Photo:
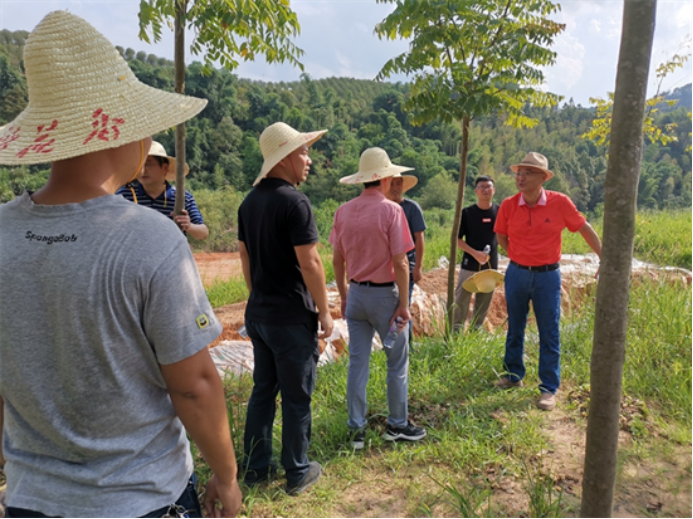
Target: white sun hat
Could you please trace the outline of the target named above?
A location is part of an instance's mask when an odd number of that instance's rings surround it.
[[[386,151],[381,148],[373,147],[365,150],[360,157],[358,172],[340,179],[340,183],[347,184],[355,184],[372,182],[389,177],[401,176],[402,172],[413,170],[413,168],[405,167],[392,164]],[[412,177],[409,174],[405,177]]]
[[[324,135],[329,130],[321,130],[313,132],[303,133],[299,132],[290,126],[282,122],[277,122],[267,127],[262,133],[260,137],[259,142],[264,161],[261,171],[253,183],[254,187],[284,158],[304,144],[310,146]]]
[[[168,155],[167,154],[163,145],[156,141],[152,141],[150,149],[148,153],[149,156],[153,156],[165,158],[167,159],[169,164],[169,168],[168,172],[165,177],[165,180],[171,182],[176,180],[176,159]],[[187,163],[185,165],[185,175],[187,176],[189,173],[189,167]]]
[[[110,42],[85,20],[66,11],[55,11],[45,16],[30,35],[24,48],[24,64],[30,100],[24,111],[0,131],[0,164],[12,165],[45,163],[74,157],[138,141],[190,119],[205,107],[207,100],[162,91],[145,85],[137,79],[124,59]]]

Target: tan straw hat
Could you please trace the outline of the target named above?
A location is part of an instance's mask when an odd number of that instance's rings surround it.
[[[511,165],[510,168],[515,173],[521,167],[529,167],[546,173],[548,176],[547,180],[553,177],[554,173],[548,169],[548,160],[544,155],[534,152],[529,152],[519,164]]]
[[[403,179],[402,194],[409,190],[413,188],[418,182],[418,178],[412,175],[406,175],[396,174],[391,177],[396,178],[400,177]]]
[[[138,141],[190,119],[206,107],[206,100],[162,91],[145,85],[136,78],[126,62],[110,42],[83,19],[65,11],[55,11],[47,15],[31,33],[24,48],[24,61],[30,101],[23,112],[0,131],[0,164],[31,164],[51,162],[78,156]]]
[[[505,276],[499,271],[491,269],[487,269],[478,272],[470,277],[463,283],[462,287],[469,292],[474,293],[489,293],[502,284]]]
[[[327,130],[304,133],[299,132],[283,122],[277,122],[267,127],[262,133],[259,140],[260,146],[264,160],[262,170],[253,183],[254,187],[284,158],[304,144],[310,146],[325,134]]]
[[[392,164],[386,151],[381,148],[373,147],[365,150],[360,157],[359,170],[357,173],[341,178],[339,183],[350,184],[355,184],[373,182],[385,178],[398,176],[415,178],[408,175],[402,176],[402,172],[413,170],[413,168],[405,167]],[[416,182],[410,186],[414,186]]]
[[[176,159],[168,155],[167,154],[162,144],[156,141],[152,141],[152,143],[148,155],[153,156],[165,158],[168,160],[169,165],[169,169],[166,175],[165,180],[172,182],[176,180]],[[187,176],[189,173],[189,167],[187,163],[185,165],[185,175]]]

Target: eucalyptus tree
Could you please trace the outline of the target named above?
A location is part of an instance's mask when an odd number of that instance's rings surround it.
[[[216,62],[229,71],[238,67],[239,60],[252,61],[259,55],[263,55],[268,63],[289,62],[303,70],[302,64],[298,60],[304,52],[293,44],[291,38],[299,35],[300,27],[296,14],[290,9],[288,0],[141,0],[139,18],[140,38],[148,43],[160,41],[164,25],[174,28],[175,37],[174,65],[175,69],[175,91],[183,94],[185,90],[185,28],[193,29],[195,36],[190,46],[192,54],[204,56],[204,71],[210,74]],[[176,155],[177,159],[176,182],[180,193],[185,191],[185,124],[176,126]],[[176,199],[174,214],[181,214],[185,197],[179,195]]]
[[[630,278],[634,245],[636,201],[643,149],[643,132],[648,74],[655,24],[656,0],[624,1],[623,26],[618,64],[610,134],[609,157],[604,187],[604,235],[599,282],[596,299],[593,348],[591,357],[590,380],[591,393],[587,431],[581,517],[611,517],[616,473],[623,370],[626,348]]]
[[[377,80],[403,73],[411,77],[410,90],[403,107],[413,113],[412,123],[420,125],[437,119],[447,122],[460,122],[462,131],[460,169],[454,219],[450,242],[450,260],[448,278],[448,322],[452,322],[454,294],[454,276],[457,253],[457,237],[466,180],[470,122],[476,117],[497,113],[505,114],[505,123],[513,126],[532,127],[538,122],[525,114],[528,106],[554,106],[561,98],[541,89],[544,82],[542,68],[554,64],[557,55],[549,48],[566,26],[548,19],[561,7],[550,0],[451,0],[444,2],[429,0],[376,0],[380,3],[393,3],[397,7],[374,29],[380,39],[410,39],[409,51],[390,59],[379,72]]]

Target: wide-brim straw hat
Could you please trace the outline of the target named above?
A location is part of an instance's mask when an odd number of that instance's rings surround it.
[[[548,176],[547,180],[553,177],[554,173],[548,169],[548,160],[544,155],[534,152],[529,152],[520,163],[509,166],[513,172],[517,172],[520,167],[529,167],[547,174]]]
[[[403,179],[402,194],[409,190],[413,188],[418,182],[418,178],[412,175],[405,175],[397,174],[392,176],[395,178],[401,177]]]
[[[24,64],[29,95],[29,103],[23,112],[0,131],[0,164],[12,165],[46,163],[78,156],[135,142],[182,123],[199,113],[207,104],[206,100],[162,91],[145,85],[137,79],[124,59],[110,42],[84,19],[65,11],[57,11],[47,14],[29,36],[24,49]]]
[[[502,284],[505,276],[499,271],[491,269],[488,269],[477,272],[465,281],[462,286],[466,291],[473,293],[489,293]]]
[[[328,130],[322,130],[304,133],[299,132],[287,124],[281,122],[277,122],[267,127],[261,134],[259,141],[264,161],[260,174],[256,178],[252,185],[255,186],[284,158],[303,145],[310,146],[325,134]]]
[[[152,143],[148,155],[151,156],[155,156],[165,158],[167,159],[169,164],[169,168],[168,172],[165,177],[165,180],[172,182],[176,180],[176,164],[177,162],[175,158],[170,156],[167,154],[163,145],[156,141],[152,141]],[[185,176],[189,175],[189,167],[187,163],[185,165]]]
[[[405,176],[400,174],[404,172],[413,170],[414,168],[400,166],[392,164],[386,151],[381,148],[373,147],[365,150],[360,157],[358,172],[340,179],[340,183],[349,184],[355,184],[373,182],[384,178],[398,176],[416,178],[409,175]]]

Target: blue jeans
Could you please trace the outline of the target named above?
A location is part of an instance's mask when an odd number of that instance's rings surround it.
[[[373,287],[363,286],[352,283],[349,290],[345,315],[349,331],[349,360],[347,386],[348,427],[353,430],[364,428],[366,424],[367,404],[366,389],[369,377],[369,365],[373,338],[376,331],[383,340],[386,336],[390,327],[389,323],[399,304],[398,287]],[[384,349],[387,360],[387,395],[389,412],[388,423],[395,427],[406,427],[408,420],[408,352],[409,332],[406,326],[390,349]]]
[[[307,452],[311,435],[311,401],[315,383],[317,362],[319,357],[316,316],[315,322],[289,325],[270,325],[246,320],[246,329],[253,343],[254,357],[253,388],[248,405],[244,441],[244,468],[261,477],[268,473],[272,459],[272,434],[277,395],[281,391],[282,413],[283,417],[281,463],[285,470],[288,486],[297,486],[307,474],[309,466]]]
[[[539,358],[539,377],[541,381],[539,388],[541,392],[555,393],[560,385],[560,337],[559,326],[561,306],[561,280],[560,269],[546,272],[534,272],[518,267],[510,263],[505,274],[505,293],[508,316],[508,327],[505,350],[504,365],[510,379],[515,382],[525,377],[524,352],[524,338],[530,299],[533,306],[538,328],[540,345]]]
[[[196,488],[197,482],[197,478],[194,472],[191,476],[185,489],[174,505],[169,505],[153,511],[141,517],[150,518],[173,516],[170,512],[173,506],[179,511],[185,511],[185,517],[198,518],[202,518],[202,512]],[[29,518],[50,517],[40,512],[20,508],[8,507],[5,512],[5,517],[25,517]]]

